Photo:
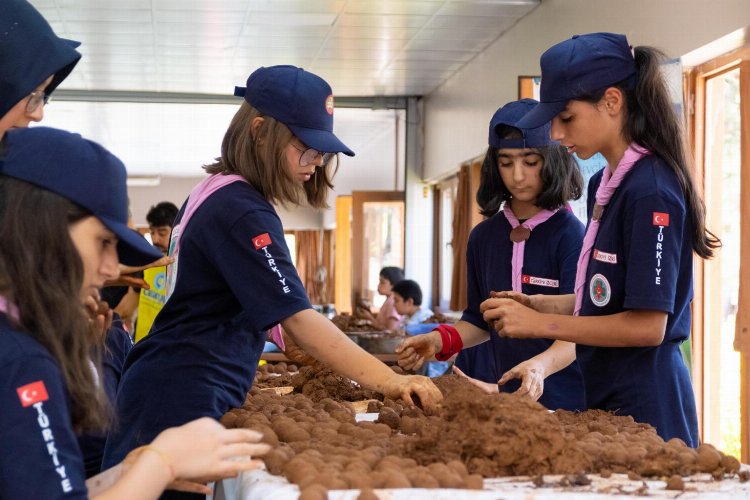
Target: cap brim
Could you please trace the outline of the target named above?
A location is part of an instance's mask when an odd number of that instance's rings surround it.
[[[348,156],[353,156],[356,154],[342,142],[332,133],[324,130],[312,129],[295,126],[288,126],[295,136],[306,145],[321,152],[328,153],[342,153]]]
[[[119,261],[123,264],[130,266],[143,266],[155,261],[163,257],[162,252],[151,244],[136,231],[124,224],[105,217],[98,217],[103,224],[116,235],[119,241],[117,246]]]
[[[75,49],[79,47],[81,44],[81,42],[74,40],[62,38],[61,39],[71,47]]]
[[[569,101],[557,101],[553,102],[540,102],[517,122],[515,126],[518,128],[527,129],[534,129],[542,126],[549,122],[565,108],[568,102]]]

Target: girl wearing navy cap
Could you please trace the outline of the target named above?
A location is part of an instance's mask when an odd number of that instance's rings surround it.
[[[582,194],[582,179],[574,160],[562,147],[549,140],[549,123],[536,129],[522,130],[514,125],[538,102],[530,98],[506,104],[496,111],[489,124],[489,146],[483,162],[477,201],[487,219],[476,226],[469,236],[467,252],[468,305],[460,321],[452,326],[442,324],[437,331],[408,339],[396,350],[401,354],[399,362],[404,368],[416,368],[436,354],[440,358],[450,357],[462,346],[475,346],[461,351],[456,360],[457,371],[476,379],[476,384],[490,392],[516,392],[528,395],[551,409],[579,410],[585,408],[583,382],[578,364],[560,364],[558,359],[568,360],[574,351],[572,343],[542,339],[518,340],[498,337],[481,316],[480,305],[493,291],[514,290],[532,294],[564,294],[573,292],[576,264],[583,235],[583,226],[564,205]],[[460,346],[451,346],[449,340],[460,341]]]
[[[53,91],[68,76],[79,60],[81,56],[75,49],[80,43],[57,37],[41,14],[25,0],[1,0],[0,5],[0,140],[8,129],[26,127],[32,120],[37,122],[42,119],[44,106]]]
[[[168,298],[147,337],[137,343],[127,359],[116,403],[121,426],[109,436],[103,464],[114,463],[165,428],[202,416],[220,417],[230,409],[241,406],[250,388],[266,338],[266,331],[280,323],[287,334],[303,349],[342,374],[392,398],[403,398],[411,404],[411,394],[416,394],[425,407],[432,410],[441,396],[436,387],[425,377],[399,375],[355,345],[326,318],[313,310],[286,248],[283,227],[272,203],[298,204],[304,201],[312,207],[323,207],[330,187],[336,153],[354,154],[333,133],[333,97],[330,86],[317,76],[291,65],[260,68],[249,76],[246,87],[235,92],[245,98],[223,139],[221,157],[205,168],[210,176],[194,188],[177,217],[171,234],[170,253],[176,260],[168,269]]]
[[[529,127],[552,119],[551,136],[585,159],[601,151],[609,165],[590,180],[588,201],[589,221],[579,262],[574,295],[492,298],[481,305],[484,316],[504,336],[516,338],[544,338],[576,342],[577,359],[583,371],[588,407],[610,410],[653,425],[663,439],[680,438],[693,447],[698,445],[697,417],[690,377],[678,346],[690,337],[693,255],[710,258],[721,243],[705,226],[704,207],[693,181],[679,123],[658,65],[663,54],[649,47],[630,48],[625,37],[605,32],[578,36],[550,48],[541,58],[542,78],[541,103],[520,122]]]
[[[160,253],[127,227],[126,174],[122,163],[99,145],[63,131],[41,127],[7,132],[7,155],[0,163],[0,298],[0,488],[2,498],[57,499],[111,498],[116,499],[154,499],[167,487],[207,493],[207,487],[187,480],[227,477],[258,465],[251,461],[226,461],[230,457],[264,453],[267,447],[258,443],[260,434],[226,429],[217,422],[206,418],[159,434],[150,444],[132,453],[125,461],[86,482],[84,476],[84,459],[76,441],[77,432],[103,431],[110,421],[105,395],[98,381],[102,374],[99,334],[84,309],[83,301],[107,279],[117,276],[119,258],[130,265],[141,265],[155,259]]]

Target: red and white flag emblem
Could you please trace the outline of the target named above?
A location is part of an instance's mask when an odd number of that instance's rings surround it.
[[[255,249],[258,250],[266,246],[271,245],[272,241],[268,233],[264,233],[257,236],[252,239]]]
[[[652,221],[653,225],[658,226],[669,226],[669,213],[653,212],[653,216]]]
[[[39,402],[48,400],[48,395],[44,382],[40,380],[17,388],[17,393],[23,407],[27,407]]]

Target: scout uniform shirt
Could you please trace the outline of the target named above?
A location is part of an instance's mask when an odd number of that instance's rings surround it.
[[[469,375],[495,384],[506,371],[548,349],[554,341],[546,339],[514,339],[502,337],[485,322],[480,311],[480,304],[490,296],[490,292],[512,290],[511,256],[513,252],[513,243],[510,239],[511,226],[503,213],[499,212],[476,226],[470,234],[467,250],[467,293],[468,305],[460,319],[489,332],[489,341],[459,354],[456,364]],[[561,209],[543,223],[535,227],[526,241],[522,271],[522,292],[529,295],[538,294],[559,295],[573,292],[577,262],[582,243],[584,227],[569,210]],[[578,364],[574,362],[566,368],[546,378],[544,390],[539,402],[549,409],[582,410],[585,406],[583,381]],[[512,380],[498,388],[504,392],[515,392],[520,386],[520,380]]]
[[[195,211],[185,227],[180,227],[187,206],[182,207],[173,227],[173,235],[179,235],[180,247],[177,272],[172,284],[174,288],[147,337],[136,344],[127,359],[116,403],[119,426],[108,438],[103,467],[117,464],[131,450],[152,440],[162,430],[205,416],[219,418],[230,409],[241,406],[252,383],[268,330],[282,320],[302,310],[311,308],[306,292],[293,265],[285,242],[282,224],[272,205],[246,182],[234,182],[215,191]]]
[[[84,463],[72,426],[69,403],[69,396],[59,364],[42,345],[25,333],[20,332],[10,325],[5,314],[0,312],[0,451],[0,497],[11,499],[88,499],[84,475]]]
[[[580,316],[612,315],[627,310],[654,310],[667,312],[668,316],[664,340],[659,347],[606,348],[577,345],[577,358],[585,375],[587,407],[615,411],[621,415],[631,415],[636,421],[652,424],[663,439],[680,438],[693,447],[698,445],[697,415],[689,373],[680,353],[679,344],[688,339],[691,327],[691,315],[693,255],[692,243],[693,227],[686,211],[683,193],[676,175],[662,159],[652,154],[639,160],[623,180],[604,210],[587,269]],[[601,171],[590,180],[588,204],[589,216],[593,213],[594,195],[602,177]]]

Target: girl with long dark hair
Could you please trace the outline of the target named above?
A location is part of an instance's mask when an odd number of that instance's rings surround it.
[[[102,384],[100,327],[85,310],[84,300],[119,272],[119,260],[131,265],[143,265],[159,257],[159,252],[127,227],[126,171],[121,162],[99,145],[63,131],[40,127],[9,131],[6,135],[7,153],[0,166],[0,363],[0,491],[3,498],[55,499],[60,498],[156,499],[166,487],[204,493],[211,491],[198,482],[226,477],[257,466],[253,461],[228,461],[233,456],[244,458],[267,451],[267,446],[255,444],[262,437],[254,432],[226,430],[217,422],[206,418],[163,432],[108,470],[86,481],[83,455],[76,441],[76,433],[105,431],[110,424],[110,413]]]
[[[557,297],[508,294],[508,298],[493,298],[482,304],[483,317],[503,336],[517,338],[547,338],[577,343],[577,359],[583,371],[588,407],[614,411],[654,426],[663,439],[679,438],[694,447],[698,445],[697,415],[690,377],[678,346],[690,337],[693,254],[709,259],[721,243],[705,226],[705,208],[694,183],[680,125],[658,65],[664,56],[651,47],[630,47],[624,35],[595,33],[573,37],[550,48],[541,58],[542,78],[541,103],[522,120],[522,125],[533,126],[552,119],[551,136],[584,160],[599,151],[609,164],[589,181],[588,212],[590,218],[578,266],[575,294]]]

